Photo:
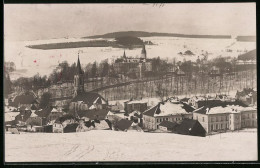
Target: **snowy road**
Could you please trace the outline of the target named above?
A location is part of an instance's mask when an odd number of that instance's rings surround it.
[[[250,129],[249,131],[228,133],[221,134],[208,137],[197,137],[163,133],[150,133],[128,132],[119,132],[107,130],[93,130],[88,132],[59,134],[49,133],[33,133],[11,134],[5,134],[5,158],[6,162],[33,162],[40,161],[44,162],[51,161],[236,161],[257,160],[257,134],[256,129]]]

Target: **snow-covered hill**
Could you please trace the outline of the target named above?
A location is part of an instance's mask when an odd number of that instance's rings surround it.
[[[33,133],[11,134],[5,134],[5,161],[9,162],[62,161],[147,161],[243,161],[249,161],[257,160],[257,134],[256,129],[248,129],[240,132],[226,133],[205,137],[197,137],[174,134],[166,133],[151,133],[129,132],[119,132],[108,130],[93,130],[88,132],[56,134],[54,133]]]

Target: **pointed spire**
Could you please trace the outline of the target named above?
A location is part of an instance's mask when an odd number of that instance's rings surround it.
[[[126,58],[125,49],[124,51],[123,58]]]
[[[77,72],[75,73],[79,74],[83,74],[83,71],[82,71],[79,57],[79,53],[78,51],[78,55],[77,68]]]

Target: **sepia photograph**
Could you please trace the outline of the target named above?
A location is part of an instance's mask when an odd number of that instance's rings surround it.
[[[256,32],[256,3],[123,3],[23,4],[4,4],[4,74],[3,78],[4,88],[4,163],[61,162],[164,162],[254,161],[258,161],[257,84]]]

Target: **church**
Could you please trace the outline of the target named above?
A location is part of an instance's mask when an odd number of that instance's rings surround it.
[[[84,72],[81,67],[79,56],[78,54],[78,57],[76,73],[74,76],[74,92],[73,97],[70,103],[69,107],[69,111],[75,116],[77,116],[77,112],[80,111],[84,111],[97,109],[98,110],[102,109],[106,109],[108,105],[108,103],[102,96],[97,93],[93,92],[86,92],[84,88]]]
[[[151,59],[147,59],[147,54],[146,49],[144,44],[141,51],[141,56],[138,58],[127,57],[125,51],[124,52],[122,57],[116,60],[114,65],[116,73],[126,73],[130,71],[131,71],[135,72],[137,77],[142,78],[145,72],[151,72],[152,70],[152,64]]]

